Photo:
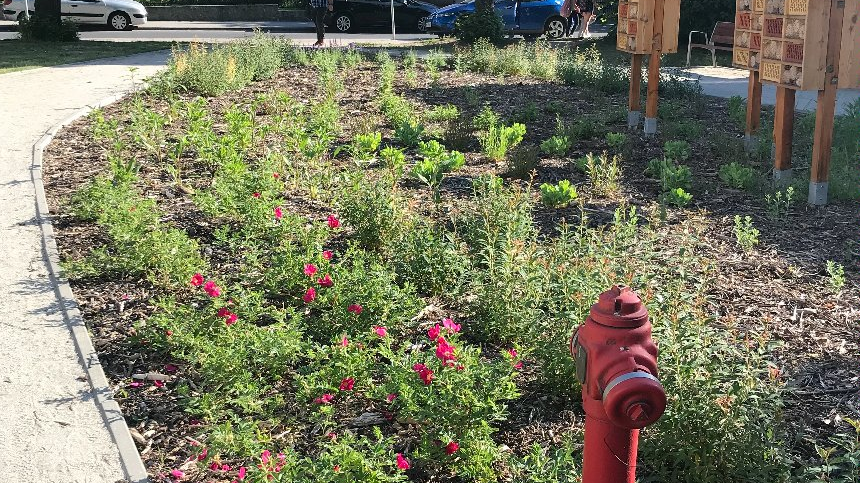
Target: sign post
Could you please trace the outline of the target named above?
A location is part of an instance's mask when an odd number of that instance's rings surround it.
[[[394,0],[391,0],[390,3],[391,20],[391,24],[392,40],[396,40],[395,25],[395,15]]]

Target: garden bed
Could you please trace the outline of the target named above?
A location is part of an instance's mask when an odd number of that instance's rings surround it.
[[[616,72],[583,54],[561,64],[551,49],[512,47],[502,54],[486,47],[458,55],[450,67],[439,58],[368,61],[354,53],[286,51],[286,66],[245,87],[203,100],[176,88],[193,60],[179,61],[149,95],[132,96],[64,129],[45,152],[45,180],[62,258],[104,366],[154,480],[194,481],[234,481],[243,466],[250,481],[423,481],[577,481],[583,417],[566,342],[600,292],[619,282],[636,287],[651,310],[670,407],[660,423],[642,432],[642,481],[776,481],[857,474],[846,464],[823,470],[815,445],[837,448],[835,455],[857,456],[855,431],[839,418],[858,416],[857,285],[856,202],[839,200],[824,208],[807,208],[801,182],[789,203],[766,182],[767,155],[743,153],[737,103],[701,96],[694,87],[667,78],[658,139],[626,131],[625,87],[612,84]],[[799,121],[798,140],[809,139],[809,122]],[[577,188],[576,196],[560,188],[564,179]],[[545,183],[568,196],[551,197]],[[518,65],[523,69],[504,72],[497,65]],[[416,143],[436,138],[444,147]],[[518,143],[515,122],[526,126]]]

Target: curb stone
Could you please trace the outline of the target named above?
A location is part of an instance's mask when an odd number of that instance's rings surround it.
[[[48,271],[65,321],[70,331],[77,352],[90,384],[91,390],[102,417],[117,448],[126,480],[118,483],[149,483],[148,474],[127,425],[119,405],[113,398],[113,393],[78,307],[76,300],[68,281],[62,274],[60,267],[60,259],[50,215],[42,177],[42,167],[44,150],[60,129],[85,116],[93,110],[116,102],[127,94],[112,96],[80,110],[53,127],[33,146],[31,170],[31,178],[34,185],[36,200],[36,218],[42,234],[42,249]]]

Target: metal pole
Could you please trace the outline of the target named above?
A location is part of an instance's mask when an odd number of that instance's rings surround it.
[[[395,17],[394,0],[391,0],[390,4],[391,12],[391,22],[392,40],[395,40]]]
[[[25,6],[24,15],[25,19],[29,20],[30,19],[29,12],[29,2],[28,0],[24,0],[24,8]]]

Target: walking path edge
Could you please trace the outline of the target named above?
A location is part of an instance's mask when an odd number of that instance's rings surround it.
[[[128,94],[121,94],[108,97],[73,114],[53,127],[33,146],[31,170],[31,177],[35,189],[37,221],[42,234],[42,249],[48,272],[64,318],[72,336],[74,344],[92,390],[97,406],[117,448],[126,478],[129,483],[149,483],[148,473],[126,423],[119,404],[113,399],[113,393],[78,307],[77,302],[68,280],[61,274],[59,253],[50,216],[42,175],[42,166],[44,150],[62,128],[87,115],[93,110],[114,103]]]

